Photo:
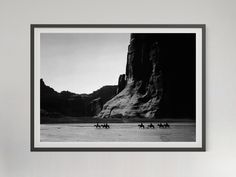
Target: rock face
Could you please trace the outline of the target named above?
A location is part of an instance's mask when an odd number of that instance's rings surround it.
[[[90,107],[90,111],[92,115],[96,115],[102,110],[103,102],[102,104],[102,100],[99,96],[99,98],[92,100],[89,106]]]
[[[126,80],[125,76],[126,78],[125,74],[121,74],[119,77],[118,81],[118,85],[117,94],[119,93],[125,88],[126,84]]]
[[[44,82],[41,78],[40,83],[40,101],[41,117],[53,117],[55,118],[60,116],[61,115],[65,116],[80,117],[91,117],[98,114],[101,111],[103,104],[109,100],[116,95],[117,87],[118,86],[104,86],[90,94],[78,94],[67,91],[58,92],[44,83]],[[44,123],[48,121],[44,119]]]
[[[126,71],[126,75],[120,75],[118,85],[118,94],[109,101],[103,106],[103,110],[98,114],[98,117],[103,118],[121,117],[124,118],[133,118],[137,117],[142,118],[155,118],[159,116],[160,102],[162,98],[163,89],[162,84],[162,74],[160,66],[159,58],[159,49],[158,42],[152,36],[144,34],[131,34],[130,44],[128,48]]]

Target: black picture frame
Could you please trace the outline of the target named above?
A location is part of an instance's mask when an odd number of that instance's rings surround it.
[[[30,147],[31,151],[111,151],[115,152],[124,151],[130,152],[153,151],[206,151],[206,25],[204,24],[31,24],[30,27]],[[201,46],[202,54],[201,52],[202,68],[202,74],[201,72],[202,78],[202,110],[201,131],[202,129],[201,136],[201,147],[39,147],[35,146],[35,83],[35,30],[43,28],[103,28],[177,28],[175,29],[184,28],[189,29],[194,28],[200,29],[202,33]]]

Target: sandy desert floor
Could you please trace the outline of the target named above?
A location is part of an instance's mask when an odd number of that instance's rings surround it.
[[[157,125],[155,123],[155,129],[141,129],[138,127],[138,123],[113,123],[109,124],[111,129],[95,128],[94,124],[88,123],[82,123],[80,124],[42,124],[40,129],[40,140],[43,142],[183,142],[190,142],[195,141],[196,132],[195,123],[170,123],[170,128],[157,128]]]

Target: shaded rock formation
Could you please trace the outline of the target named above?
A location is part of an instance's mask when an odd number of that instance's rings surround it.
[[[48,112],[50,114],[48,115],[53,115],[57,113],[59,114],[71,116],[84,116],[86,113],[86,104],[84,99],[78,94],[73,93],[68,91],[63,91],[59,93],[52,88],[46,85],[42,79],[40,81],[40,108]]]
[[[89,105],[91,114],[94,115],[96,115],[102,110],[103,104],[102,100],[99,96],[99,98],[92,100]]]
[[[195,119],[196,115],[196,44],[196,35],[193,33],[164,33],[154,34],[151,33],[147,34],[133,34],[132,33],[128,50],[125,80],[125,88],[119,92],[116,96],[105,104],[102,111],[97,116],[101,118],[110,117],[121,117],[126,118],[133,117],[146,118],[150,118],[191,119]],[[121,84],[119,84],[122,89]]]
[[[55,123],[57,117],[66,116],[81,117],[85,117],[97,115],[101,110],[104,103],[105,103],[109,100],[116,95],[117,90],[117,86],[105,86],[97,90],[90,94],[78,94],[67,91],[58,92],[56,91],[52,88],[46,85],[42,79],[40,81],[40,100],[41,118],[41,122],[44,123],[48,123],[47,118],[51,117],[55,118]],[[50,123],[53,123],[53,120],[50,120]]]
[[[118,81],[118,85],[117,94],[119,93],[125,88],[126,84],[126,80],[125,76],[126,78],[125,74],[121,74],[119,77]]]
[[[162,96],[163,91],[162,82],[162,74],[160,66],[160,62],[158,42],[151,36],[144,34],[131,34],[130,44],[128,50],[126,70],[126,75],[121,75],[119,78],[119,83],[118,90],[119,94],[114,97],[103,106],[103,110],[97,116],[103,118],[116,117],[128,118],[137,117],[151,118],[158,117],[159,112],[160,103]]]

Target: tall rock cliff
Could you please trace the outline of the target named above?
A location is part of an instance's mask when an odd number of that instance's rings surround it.
[[[102,111],[98,115],[98,117],[103,118],[121,117],[122,118],[132,118],[136,117],[141,118],[154,118],[159,116],[160,102],[162,98],[163,89],[162,82],[162,73],[160,65],[159,49],[158,42],[151,35],[141,34],[131,34],[130,43],[128,50],[126,70],[126,74],[119,77],[118,86],[118,94],[104,105]]]
[[[125,88],[126,84],[126,75],[125,74],[121,74],[119,77],[118,82],[117,95],[119,93]]]

